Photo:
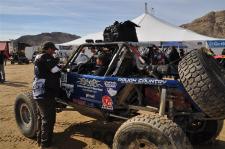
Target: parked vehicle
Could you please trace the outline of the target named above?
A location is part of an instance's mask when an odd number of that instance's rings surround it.
[[[14,63],[23,64],[29,64],[29,60],[28,59],[25,55],[24,53],[20,52],[16,52],[15,54],[14,52],[10,58],[11,64],[16,64]]]
[[[150,44],[115,42],[113,43],[91,43],[81,45],[73,54],[68,61],[63,70],[61,76],[61,96],[56,99],[60,106],[57,108],[64,110],[68,106],[73,107],[82,114],[90,116],[100,120],[121,121],[125,121],[120,127],[115,134],[112,147],[113,149],[132,148],[173,148],[177,149],[186,148],[191,148],[191,144],[199,144],[209,142],[215,139],[221,131],[225,114],[225,76],[223,74],[224,69],[216,63],[214,58],[206,53],[204,49],[196,50],[192,51],[180,61],[178,68],[173,63],[161,64],[152,64],[150,59],[152,58],[151,51],[143,56],[143,52],[147,48],[152,49]],[[16,97],[15,108],[15,113],[16,121],[23,135],[30,138],[35,136],[36,131],[37,109],[31,93],[21,93]],[[96,76],[96,58],[99,53],[107,53],[109,61],[108,66],[103,76]],[[85,54],[88,59],[82,63],[78,61],[80,53]]]

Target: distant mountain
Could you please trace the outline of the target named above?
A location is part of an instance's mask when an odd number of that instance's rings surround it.
[[[54,42],[56,44],[67,42],[80,38],[80,36],[70,34],[66,33],[58,32],[54,32],[50,33],[43,33],[36,35],[28,35],[22,36],[17,39],[14,41],[14,45],[17,45],[17,43],[25,43],[32,46],[39,46],[43,44],[44,42],[49,41]]]
[[[209,13],[204,16],[197,19],[196,19],[190,23],[185,24],[181,25],[181,27],[186,28],[193,31],[198,33],[204,35],[217,38],[225,38],[225,10],[221,11],[213,12],[215,11],[213,11]]]

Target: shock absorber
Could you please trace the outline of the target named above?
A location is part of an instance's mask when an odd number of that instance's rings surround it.
[[[174,110],[174,104],[172,99],[169,99],[169,103],[168,116],[172,119],[173,118]]]
[[[176,97],[177,96],[175,96],[171,93],[171,89],[170,91],[169,89],[167,97],[168,101],[168,115],[172,120],[174,116],[174,101]]]
[[[166,95],[167,89],[166,88],[162,88],[161,93],[160,104],[159,115],[163,116],[165,114],[166,100]]]

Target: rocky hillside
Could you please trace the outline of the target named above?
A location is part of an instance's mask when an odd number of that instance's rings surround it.
[[[203,35],[206,35],[212,37],[221,38],[225,38],[225,10],[221,11],[214,12],[214,11],[209,13],[204,16],[197,19],[196,19],[190,23],[181,25],[181,27],[186,28],[193,31]]]
[[[19,43],[19,42],[28,44],[32,46],[37,46],[42,45],[42,43],[47,41],[51,41],[57,44],[57,43],[61,43],[68,42],[74,40],[81,37],[79,37],[79,36],[66,33],[58,32],[54,32],[50,33],[43,33],[36,35],[28,35],[22,36],[14,41],[15,44]]]

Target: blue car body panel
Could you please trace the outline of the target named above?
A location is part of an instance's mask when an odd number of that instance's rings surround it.
[[[185,93],[185,97],[186,95],[191,101],[191,99],[180,82],[176,80],[161,80],[150,78],[139,78],[131,77],[127,78],[117,77],[107,77],[90,75],[86,75],[78,74],[75,72],[67,72],[69,73],[64,73],[62,74],[61,85],[62,87],[67,93],[68,98],[72,100],[74,103],[100,109],[105,110],[113,111],[116,99],[116,96],[120,89],[126,85],[127,84],[140,84],[148,86],[160,86],[166,88],[175,88]]]

